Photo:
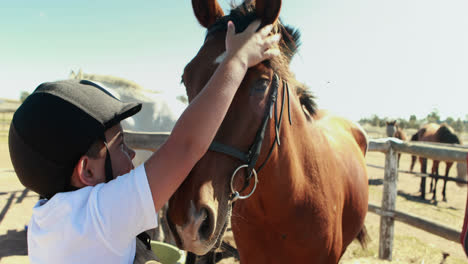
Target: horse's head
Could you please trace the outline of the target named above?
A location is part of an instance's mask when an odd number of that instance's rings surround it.
[[[397,128],[398,128],[396,124],[396,120],[392,120],[394,121],[386,121],[386,131],[387,137],[394,137],[395,133],[397,132]]]
[[[199,23],[207,29],[206,39],[196,56],[185,67],[182,80],[185,85],[189,101],[193,100],[206,84],[224,57],[227,22],[231,21],[235,24],[236,32],[242,32],[253,20],[260,19],[263,25],[274,24],[273,32],[281,33],[282,39],[279,45],[282,55],[268,61],[263,62],[249,69],[235,96],[226,116],[215,138],[221,151],[214,151],[213,146],[195,166],[188,177],[172,197],[169,203],[168,219],[179,246],[200,255],[207,253],[221,239],[230,217],[232,206],[231,177],[236,168],[248,162],[232,153],[237,151],[240,156],[252,149],[260,127],[264,124],[263,120],[270,115],[272,98],[280,100],[283,90],[284,82],[295,83],[289,85],[296,87],[296,82],[289,70],[289,63],[297,48],[299,33],[282,25],[278,18],[281,6],[281,0],[264,0],[250,1],[232,10],[226,17],[216,0],[192,0],[193,8]],[[264,137],[267,143],[260,147],[259,161],[255,168],[267,157],[268,151],[275,139],[275,129],[271,121],[266,127]],[[240,169],[233,183],[234,190],[242,190],[248,173],[246,169]],[[246,189],[243,195],[253,189],[254,179]],[[304,93],[300,100],[310,100],[310,94]],[[307,111],[313,115],[312,104],[308,104]]]

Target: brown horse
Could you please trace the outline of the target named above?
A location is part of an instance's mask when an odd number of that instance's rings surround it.
[[[447,124],[440,124],[430,123],[425,125],[420,129],[412,136],[411,141],[421,141],[442,143],[457,144],[461,144],[461,142],[457,135],[455,134],[453,129]],[[446,162],[444,182],[442,193],[443,197],[443,201],[447,201],[446,194],[446,186],[449,172],[454,162]],[[431,178],[430,191],[434,193],[432,199],[436,201],[436,189],[438,178]],[[431,171],[431,175],[439,176],[439,165],[440,161],[434,159]],[[418,157],[421,165],[421,172],[426,174],[427,166],[427,158]],[[425,188],[425,178],[421,178],[420,190],[422,198],[424,198]],[[461,169],[458,165],[458,178],[463,179],[466,177],[466,170]],[[416,156],[412,156],[412,160],[410,168],[410,171],[413,171],[416,159]]]
[[[397,138],[403,141],[407,141],[407,137],[405,133],[402,128],[399,127],[396,120],[392,120],[394,121],[387,121],[386,124],[386,131],[387,137],[392,137]],[[401,155],[401,153],[399,153],[398,156],[398,166],[399,166]]]
[[[281,4],[280,0],[260,1],[245,3],[231,11],[230,15],[226,16],[216,1],[192,0],[193,8],[199,23],[208,29],[205,42],[193,60],[184,69],[183,80],[190,101],[198,94],[215,70],[225,51],[225,38],[227,21],[233,21],[237,31],[243,31],[254,19],[261,19],[263,25],[274,23],[274,31],[282,34],[281,50],[283,56],[259,64],[249,69],[210,148],[170,200],[167,216],[179,247],[202,256],[220,243],[230,220],[241,263],[338,263],[347,246],[356,238],[363,244],[366,238],[364,222],[368,206],[368,180],[364,155],[367,149],[367,135],[357,124],[316,109],[314,98],[303,84],[296,81],[289,69],[289,63],[296,51],[299,34],[278,20]]]

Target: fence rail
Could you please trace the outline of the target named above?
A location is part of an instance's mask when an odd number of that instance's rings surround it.
[[[468,181],[466,180],[450,177],[445,178],[445,176],[440,176],[427,173],[415,172],[410,171],[406,170],[398,170],[398,173],[402,173],[409,174],[414,175],[412,176],[423,178],[423,177],[428,178],[426,177],[437,179],[445,179],[450,182],[451,181],[462,184],[468,184]],[[380,166],[372,164],[367,164],[367,167],[369,167],[381,169],[385,169],[385,167]]]
[[[124,137],[127,144],[132,148],[145,150],[154,151],[160,147],[166,140],[169,136],[171,132],[138,132],[127,130],[124,131],[125,136]]]
[[[468,151],[468,147],[464,146],[458,146],[451,144],[437,144],[417,142],[407,142],[394,138],[383,138],[381,139],[376,139],[370,140],[369,151],[377,151],[387,153],[390,148],[394,149],[395,151],[410,154],[427,158],[432,159],[447,161],[462,162],[466,162],[466,159]]]
[[[456,230],[437,223],[426,220],[411,214],[397,211],[384,211],[379,207],[373,204],[369,204],[368,209],[372,212],[377,214],[381,216],[386,216],[405,223],[420,229],[422,229],[428,232],[444,238],[455,242],[459,242],[460,232]]]

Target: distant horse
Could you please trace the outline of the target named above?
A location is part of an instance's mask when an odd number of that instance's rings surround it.
[[[407,141],[407,137],[404,131],[400,128],[396,122],[396,120],[393,121],[387,121],[386,124],[386,131],[387,137],[392,137],[397,138],[403,141]],[[401,155],[401,153],[399,153],[398,156],[398,166],[399,166]]]
[[[274,23],[274,31],[282,34],[281,57],[263,62],[249,69],[209,150],[196,165],[169,202],[168,220],[179,247],[202,256],[220,244],[230,220],[241,263],[337,263],[349,244],[356,238],[363,244],[367,238],[364,223],[368,205],[368,179],[364,156],[368,146],[367,136],[359,125],[317,109],[313,97],[305,86],[297,81],[289,69],[289,64],[297,48],[299,33],[291,28],[284,26],[278,19],[281,6],[281,0],[264,0],[250,1],[234,9],[226,16],[216,1],[192,0],[193,8],[199,23],[208,29],[205,41],[196,56],[186,66],[182,77],[190,102],[199,93],[208,81],[225,54],[225,40],[227,21],[233,21],[238,32],[244,30],[254,19],[260,19],[263,25]]]
[[[440,124],[430,123],[425,125],[420,129],[411,137],[411,141],[418,141],[433,142],[455,144],[461,144],[459,137],[455,134],[453,129],[447,124]],[[443,201],[447,201],[446,194],[446,186],[449,172],[454,162],[446,162],[446,167],[445,172],[444,183],[442,193],[443,197]],[[433,194],[432,200],[436,200],[436,189],[438,178],[431,178],[430,190]],[[440,161],[434,159],[431,172],[432,175],[439,176],[439,165]],[[421,165],[421,172],[426,174],[427,162],[427,158],[418,157]],[[463,170],[464,166],[458,166],[458,178],[462,179],[466,179],[466,169]],[[424,197],[425,187],[425,178],[422,178],[420,188],[423,197]],[[413,170],[416,160],[416,156],[412,156],[410,171],[414,171]]]

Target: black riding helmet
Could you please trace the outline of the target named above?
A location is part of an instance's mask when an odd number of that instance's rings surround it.
[[[100,139],[106,144],[104,132],[124,119],[138,113],[143,105],[139,103],[123,103],[97,84],[86,80],[68,80],[40,84],[15,112],[11,123],[9,135],[9,148],[11,160],[18,178],[24,186],[49,199],[58,192],[73,190],[69,183],[74,168],[79,159],[86,153],[94,141]],[[106,153],[106,181],[113,179],[109,153]]]

